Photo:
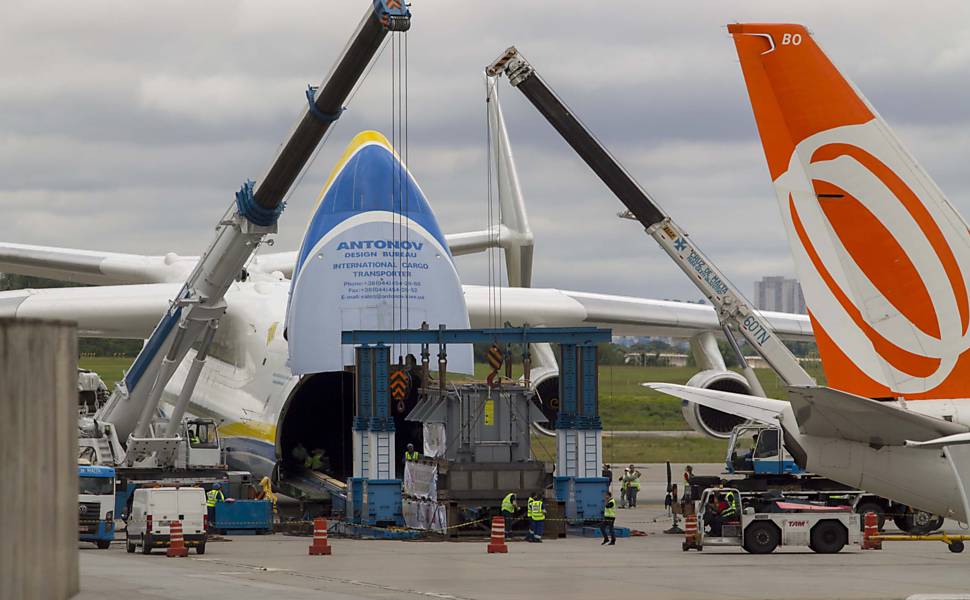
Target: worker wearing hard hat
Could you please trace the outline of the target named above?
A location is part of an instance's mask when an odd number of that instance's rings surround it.
[[[416,451],[413,443],[408,443],[404,455],[404,462],[417,462],[421,457],[420,453]]]
[[[527,541],[541,543],[544,530],[545,511],[544,503],[540,492],[532,494],[528,502],[528,515],[530,522],[530,535]]]
[[[208,522],[210,526],[214,523],[215,511],[216,505],[221,502],[225,502],[225,496],[222,491],[222,484],[217,481],[206,494],[206,502],[208,518]]]

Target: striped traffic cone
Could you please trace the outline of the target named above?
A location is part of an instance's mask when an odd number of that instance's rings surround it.
[[[184,543],[181,521],[175,520],[170,523],[170,542],[166,554],[167,557],[188,557],[188,550]]]
[[[683,551],[697,548],[697,534],[698,528],[697,517],[695,514],[685,515],[685,526],[684,530],[685,534],[685,540],[682,546]]]
[[[861,545],[861,549],[882,549],[882,545],[881,540],[876,537],[879,533],[878,528],[878,518],[875,512],[868,512],[864,514],[863,540]]]
[[[492,518],[491,533],[491,540],[487,547],[487,553],[508,553],[508,547],[505,541],[505,517],[497,516]]]
[[[309,555],[315,556],[318,555],[331,555],[332,549],[328,542],[328,523],[326,519],[317,517],[314,521],[314,538],[312,543],[309,548]]]

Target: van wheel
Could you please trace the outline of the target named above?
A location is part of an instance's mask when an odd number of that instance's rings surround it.
[[[142,536],[141,540],[142,544],[142,549],[141,547],[142,554],[147,555],[151,554],[151,549],[152,551],[150,538],[147,534]]]
[[[134,553],[136,549],[136,547],[134,543],[131,539],[126,532],[126,552],[129,553]]]
[[[108,549],[110,546],[110,540],[98,540],[96,543],[98,549],[103,549],[101,550]]]
[[[809,546],[814,551],[818,553],[836,553],[842,550],[847,542],[847,533],[844,527],[839,523],[832,521],[819,521],[811,531],[810,542]]]
[[[198,544],[195,549],[196,549],[196,554],[201,555],[205,554],[205,542]]]
[[[753,554],[765,554],[773,552],[780,543],[780,535],[778,530],[772,523],[763,521],[753,523],[746,528],[744,532],[744,540],[743,545],[745,550]]]

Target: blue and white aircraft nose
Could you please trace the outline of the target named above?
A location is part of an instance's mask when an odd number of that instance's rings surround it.
[[[287,333],[291,371],[297,374],[336,371],[354,363],[353,347],[341,347],[340,331],[354,329],[399,329],[420,327],[424,321],[435,327],[442,323],[451,328],[468,328],[468,315],[461,284],[446,241],[427,199],[383,134],[366,130],[352,140],[324,187],[300,249],[294,271],[287,314]],[[472,372],[471,347],[449,349],[449,371]],[[394,347],[392,355],[420,354],[420,347]]]

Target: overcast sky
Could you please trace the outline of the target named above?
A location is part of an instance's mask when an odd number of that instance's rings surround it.
[[[582,119],[747,295],[761,275],[792,274],[792,265],[732,41],[723,25],[736,21],[798,21],[807,25],[835,63],[861,88],[965,217],[970,213],[970,2],[927,3],[842,1],[774,2],[488,1],[414,0],[409,46],[410,168],[429,198],[445,233],[485,228],[487,209],[482,68],[514,43]],[[0,16],[0,241],[129,252],[199,254],[242,180],[261,176],[303,106],[306,83],[320,83],[371,0],[139,2],[4,0]],[[697,291],[635,223],[614,217],[621,206],[520,94],[503,84],[502,99],[537,245],[534,285],[662,298],[699,298]],[[348,141],[361,129],[390,130],[389,53],[385,53],[339,122],[283,214],[276,249],[297,249],[317,192]],[[483,258],[458,258],[464,282],[485,283],[488,273]]]

